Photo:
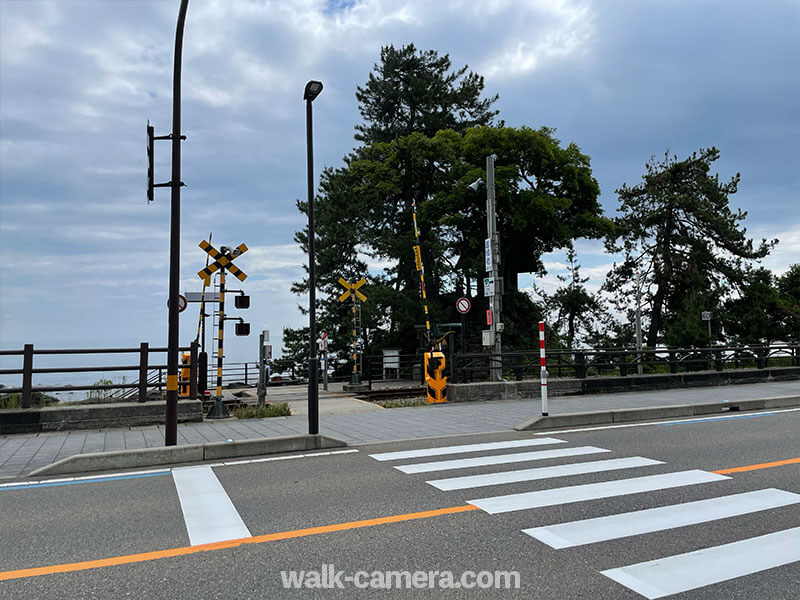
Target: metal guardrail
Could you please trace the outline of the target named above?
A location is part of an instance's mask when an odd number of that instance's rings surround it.
[[[547,370],[550,377],[563,377],[582,378],[607,375],[626,376],[640,371],[645,374],[689,372],[703,370],[719,371],[746,368],[764,369],[773,366],[800,366],[800,344],[778,344],[769,346],[734,346],[699,348],[664,348],[636,350],[601,349],[597,350],[547,350]],[[485,354],[452,354],[448,376],[452,382],[488,381],[491,366],[501,366],[504,377],[519,380],[529,378],[538,379],[540,375],[540,354],[536,352],[505,353],[501,355]]]
[[[102,391],[107,390],[136,389],[138,402],[146,401],[149,389],[161,387],[161,380],[153,381],[148,374],[152,371],[166,371],[167,364],[151,364],[151,354],[158,353],[167,354],[168,348],[150,348],[148,342],[142,342],[138,348],[53,349],[35,349],[33,344],[26,344],[22,350],[0,350],[0,356],[22,356],[23,363],[22,368],[12,369],[0,369],[0,375],[22,375],[22,385],[18,387],[5,387],[0,389],[0,393],[6,394],[21,393],[20,403],[23,408],[30,408],[33,402],[33,393],[38,392]],[[54,355],[96,355],[98,354],[139,354],[139,360],[137,365],[104,365],[69,367],[34,367],[35,356]],[[138,373],[138,380],[132,383],[122,383],[79,385],[62,384],[58,385],[33,385],[33,374],[72,374],[110,371]],[[190,363],[189,398],[197,398],[197,344],[193,343],[188,347],[180,347],[179,351],[188,351],[191,355]]]

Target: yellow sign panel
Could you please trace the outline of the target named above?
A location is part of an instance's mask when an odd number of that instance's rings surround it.
[[[422,271],[422,265],[421,250],[419,245],[415,245],[413,248],[415,257],[415,261],[416,267],[418,271]]]
[[[351,292],[362,301],[366,301],[366,297],[358,288],[362,287],[366,283],[366,279],[362,277],[358,282],[351,284],[343,278],[341,276],[338,281],[346,290],[339,298],[339,302],[343,302],[351,296]]]
[[[444,374],[445,364],[445,355],[441,352],[435,351],[433,352],[426,352],[424,356],[424,363],[427,398],[427,403],[442,403],[447,402],[447,394],[446,385],[447,379]]]

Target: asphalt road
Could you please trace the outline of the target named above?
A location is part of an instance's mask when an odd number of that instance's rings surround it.
[[[498,433],[367,445],[318,455],[134,474],[122,479],[55,482],[43,487],[0,486],[0,595],[4,598],[345,598],[379,596],[445,598],[628,599],[657,596],[714,600],[747,599],[796,599],[800,578],[800,409],[573,431]],[[512,589],[440,588],[446,570],[456,583],[487,584],[498,570],[517,572],[520,586]],[[357,589],[355,584],[386,582],[385,571],[422,571],[415,589]],[[302,570],[306,582],[331,584],[333,589],[285,589],[280,571]],[[422,455],[386,455],[423,449]],[[308,572],[333,570],[319,579]],[[342,578],[362,572],[353,583]],[[396,576],[393,583],[415,582]]]

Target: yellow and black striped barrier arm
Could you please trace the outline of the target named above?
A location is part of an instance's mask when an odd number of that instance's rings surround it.
[[[413,248],[414,252],[416,268],[419,274],[420,282],[420,288],[424,311],[426,324],[426,341],[429,347],[431,343],[431,331],[430,322],[424,276],[424,271],[421,254],[420,237],[417,223],[416,200],[415,197],[412,201],[412,217],[416,244]]]

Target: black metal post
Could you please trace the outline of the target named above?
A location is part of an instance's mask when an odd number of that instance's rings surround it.
[[[181,75],[183,37],[188,0],[181,0],[176,28],[173,79],[172,167],[171,184],[170,253],[169,288],[168,346],[167,367],[165,431],[165,446],[177,445],[178,379],[179,317],[178,301],[180,278],[180,197],[181,175]]]
[[[189,395],[189,399],[193,400],[197,399],[198,393],[198,355],[199,345],[196,339],[190,343],[190,372]]]
[[[23,376],[21,404],[21,408],[30,408],[32,404],[32,380],[33,358],[33,344],[25,344],[23,351]]]
[[[316,332],[316,289],[314,198],[313,153],[312,102],[322,90],[322,82],[310,81],[305,85],[304,96],[306,103],[307,181],[308,215],[309,286],[309,370],[308,387],[309,435],[319,434],[318,362]]]
[[[198,393],[203,400],[205,397],[205,393],[208,388],[207,381],[208,383],[208,356],[207,352],[203,351],[199,353],[198,362]]]
[[[148,342],[141,342],[140,347],[139,379],[138,396],[138,402],[144,402],[147,400],[147,387],[149,356],[149,346]]]

